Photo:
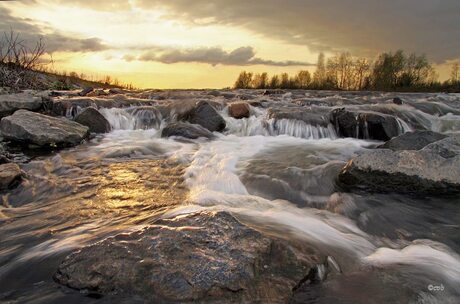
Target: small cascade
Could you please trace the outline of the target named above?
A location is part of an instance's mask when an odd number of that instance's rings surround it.
[[[110,123],[113,129],[118,130],[160,129],[164,121],[160,111],[152,107],[144,107],[138,108],[129,108],[125,109],[115,108],[108,109],[106,108],[100,109],[100,111]]]
[[[318,139],[325,138],[336,139],[337,135],[333,126],[329,123],[327,127],[321,126],[315,126],[304,122],[304,121],[288,119],[281,119],[277,120],[273,119],[267,120],[267,126],[269,135],[274,136],[283,135],[287,135],[300,138],[313,139]]]
[[[312,139],[319,139],[324,138],[337,139],[337,134],[332,124],[325,126],[318,126],[312,125],[300,120],[290,119],[268,119],[267,111],[265,109],[253,108],[251,110],[253,115],[248,118],[240,119],[235,119],[228,116],[226,109],[224,109],[221,113],[227,124],[227,133],[239,136],[255,136],[259,135],[266,136],[273,136],[286,135],[299,138]]]

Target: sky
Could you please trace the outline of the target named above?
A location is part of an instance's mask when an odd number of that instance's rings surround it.
[[[265,72],[271,74],[284,72],[293,73],[304,69],[313,70],[319,53],[324,52],[327,56],[346,51],[354,55],[374,59],[379,52],[401,49],[426,55],[436,65],[441,81],[448,78],[450,65],[460,60],[460,0],[269,0],[259,1],[237,0],[73,0],[25,0],[21,1],[0,1],[0,32],[12,29],[29,42],[43,35],[48,51],[53,52],[54,68],[58,70],[73,71],[101,78],[106,74],[141,88],[220,88],[232,86],[240,71]]]

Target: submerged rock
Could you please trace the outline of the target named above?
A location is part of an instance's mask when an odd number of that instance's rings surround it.
[[[41,147],[58,146],[73,146],[78,144],[88,136],[88,127],[82,125],[64,118],[60,118],[52,117],[24,110],[18,110],[11,116],[5,117],[1,120],[0,127],[1,134],[4,138],[15,142],[36,145]]]
[[[348,110],[344,108],[336,109],[331,112],[331,121],[335,126],[337,132],[340,136],[347,137],[351,137],[365,139],[382,140],[386,141],[400,134],[401,127],[397,119],[393,116],[375,112],[368,112]]]
[[[8,163],[6,164],[1,164],[0,167],[0,190],[5,190],[13,187],[19,183],[22,178],[22,172],[18,165],[13,163]]]
[[[172,123],[167,125],[162,131],[161,137],[167,137],[174,136],[188,138],[188,139],[207,138],[209,139],[214,138],[214,135],[208,130],[198,125],[191,124],[182,122]]]
[[[229,115],[234,118],[239,119],[245,118],[249,118],[250,114],[250,107],[248,103],[244,102],[237,102],[229,104],[228,109]]]
[[[24,93],[10,94],[6,94],[0,95],[0,118],[11,114],[20,109],[24,109],[32,111],[37,111],[41,109],[43,105],[43,101],[41,96],[36,96],[29,92],[22,92]]]
[[[413,132],[408,132],[393,138],[384,144],[377,147],[383,149],[400,150],[419,150],[431,143],[438,141],[447,137],[447,135],[445,135],[431,131],[415,131]]]
[[[195,108],[191,110],[188,114],[188,121],[193,124],[198,124],[212,132],[217,131],[222,131],[226,126],[225,120],[217,112],[207,101],[202,101],[197,104]]]
[[[142,230],[109,238],[70,255],[61,264],[55,276],[57,282],[78,290],[105,295],[111,294],[137,296],[148,302],[190,303],[287,303],[295,287],[301,285],[321,259],[315,252],[304,244],[291,244],[286,241],[263,234],[239,222],[229,212],[201,212],[158,221]]]
[[[329,111],[322,108],[316,107],[311,107],[307,108],[303,107],[297,107],[293,108],[269,108],[267,114],[268,112],[268,117],[277,120],[283,119],[298,120],[314,126],[320,126],[327,127],[329,124]]]
[[[448,137],[428,145],[419,151],[411,150],[394,151],[387,149],[370,150],[365,152],[348,162],[339,175],[338,179],[341,184],[347,187],[369,189],[373,191],[386,192],[419,193],[436,194],[453,194],[460,193],[460,136]]]
[[[111,127],[110,124],[104,116],[96,109],[92,107],[86,108],[80,113],[76,116],[75,121],[85,126],[89,127],[89,131],[93,133],[106,133],[111,131]]]

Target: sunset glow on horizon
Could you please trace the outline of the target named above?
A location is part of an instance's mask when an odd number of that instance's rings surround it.
[[[284,72],[293,73],[304,69],[313,70],[318,54],[323,51],[327,56],[343,51],[373,59],[379,52],[403,49],[409,52],[426,53],[429,59],[434,61],[441,79],[448,78],[449,63],[460,57],[456,40],[443,44],[440,40],[453,33],[459,33],[458,24],[449,23],[450,18],[455,18],[458,12],[445,10],[454,5],[454,1],[446,1],[431,5],[429,1],[397,1],[388,6],[392,9],[416,2],[421,14],[431,11],[434,15],[429,30],[420,27],[421,21],[410,16],[413,12],[407,11],[407,16],[398,11],[393,17],[384,15],[389,7],[377,1],[356,1],[346,6],[343,1],[330,1],[331,5],[316,6],[314,1],[292,0],[285,2],[271,0],[257,3],[247,3],[243,1],[194,1],[192,6],[188,1],[133,0],[125,1],[49,1],[0,1],[1,28],[3,32],[11,28],[21,34],[25,39],[32,40],[40,35],[44,35],[47,46],[53,53],[54,70],[81,73],[97,78],[108,75],[141,88],[219,88],[231,86],[241,69],[272,74]],[[356,13],[356,2],[368,2],[363,12]],[[435,23],[438,11],[444,13],[443,22]],[[405,18],[406,26],[399,29],[398,18]],[[377,17],[365,14],[378,11],[382,14]],[[415,32],[415,28],[425,32],[423,36]]]

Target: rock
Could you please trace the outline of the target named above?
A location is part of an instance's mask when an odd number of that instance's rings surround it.
[[[24,110],[18,110],[13,115],[3,118],[0,123],[0,130],[3,137],[9,140],[21,143],[32,144],[43,147],[64,146],[73,146],[78,144],[88,136],[88,127],[82,125],[64,118],[56,118]]]
[[[209,103],[205,101],[200,101],[193,110],[192,109],[188,115],[188,121],[193,124],[198,124],[212,132],[217,131],[221,131],[225,129],[226,125],[225,121]]]
[[[445,138],[448,136],[442,134],[430,131],[415,131],[413,132],[408,132],[393,138],[382,145],[377,147],[381,149],[402,150],[419,150],[423,148],[429,144]]]
[[[402,99],[398,97],[394,97],[396,98],[393,98],[393,103],[399,105],[403,105],[403,103],[404,103]]]
[[[229,115],[234,118],[239,119],[245,118],[249,118],[250,114],[250,107],[248,103],[242,102],[238,102],[234,103],[230,103],[228,107]]]
[[[123,94],[127,92],[122,89],[118,88],[112,88],[110,89],[109,89],[108,93],[111,94]]]
[[[0,167],[0,190],[3,190],[10,189],[15,186],[21,181],[22,177],[22,172],[18,165],[13,163],[9,163],[5,164],[1,164]]]
[[[95,89],[91,87],[87,87],[85,88],[79,93],[77,94],[80,96],[85,96],[94,90]]]
[[[268,89],[263,91],[263,95],[274,95],[285,94],[286,92],[286,91],[279,89]]]
[[[329,113],[329,109],[325,110],[321,108],[317,107],[313,107],[303,108],[296,107],[292,108],[268,108],[268,117],[277,120],[284,119],[299,120],[311,125],[327,127],[330,122]]]
[[[179,216],[172,219],[163,219],[141,230],[116,236],[84,248],[66,258],[59,267],[54,277],[57,282],[82,292],[105,295],[113,294],[139,297],[150,303],[287,303],[295,287],[301,284],[320,260],[317,254],[303,242],[294,244],[271,236],[265,235],[239,222],[229,212],[203,212]]]
[[[347,188],[363,188],[381,192],[396,192],[440,195],[441,194],[453,194],[460,193],[460,135],[445,138],[428,145],[419,151],[411,150],[393,151],[388,149],[370,150],[363,153],[348,162],[339,175],[338,181]]]
[[[397,119],[393,116],[375,112],[352,111],[341,107],[340,109],[336,109],[331,112],[331,121],[334,125],[339,136],[366,139],[380,140],[387,141],[393,137],[398,136],[402,131]]]
[[[89,131],[93,133],[107,133],[111,131],[111,127],[110,124],[104,116],[96,109],[92,107],[89,107],[84,109],[81,113],[76,116],[75,121],[85,126],[89,127]]]
[[[109,93],[102,89],[98,89],[96,90],[92,90],[94,91],[90,92],[84,96],[90,97],[94,97],[105,96],[109,95]]]
[[[25,92],[21,93],[13,94],[8,94],[0,95],[0,118],[7,116],[13,113],[17,110],[22,109],[33,111],[37,111],[41,109],[43,104],[42,97],[33,95],[31,92]]]
[[[182,122],[172,123],[167,125],[162,131],[161,137],[169,137],[173,136],[182,137],[190,139],[196,139],[201,137],[211,139],[215,136],[208,130],[198,125],[191,124]]]

